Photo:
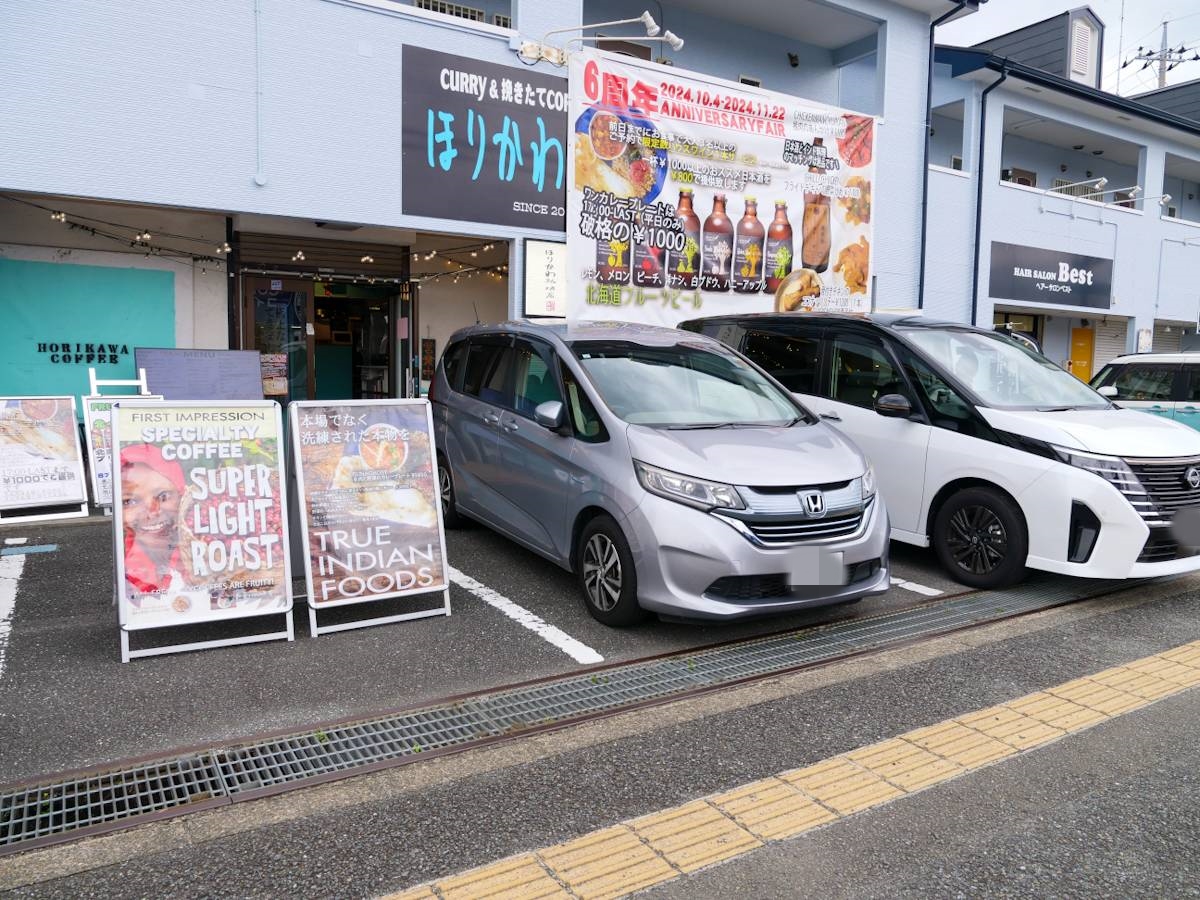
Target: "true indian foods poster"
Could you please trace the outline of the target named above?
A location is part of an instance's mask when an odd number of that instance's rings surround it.
[[[113,484],[120,620],[126,629],[149,628],[286,612],[292,607],[282,459],[282,429],[279,407],[273,402],[251,401],[221,404],[118,401],[112,415],[114,438]]]
[[[571,56],[567,211],[569,318],[674,324],[692,317],[746,312],[812,310],[869,311],[873,246],[872,209],[876,123],[873,117],[585,48]]]
[[[73,396],[53,397],[0,397],[0,509],[14,509],[86,502],[87,498]]]
[[[430,407],[424,399],[333,403],[293,403],[289,409],[300,491],[309,596],[317,608],[446,590],[447,584],[444,535],[438,496]]]

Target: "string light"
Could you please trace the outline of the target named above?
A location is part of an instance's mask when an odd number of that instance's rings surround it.
[[[63,212],[52,212],[50,216],[52,220],[64,223],[66,222],[66,214]]]
[[[360,260],[361,263],[374,263],[373,257],[369,255],[364,255]]]
[[[306,257],[305,256],[302,250],[299,250],[293,255],[292,260],[293,262],[300,261],[304,261]]]

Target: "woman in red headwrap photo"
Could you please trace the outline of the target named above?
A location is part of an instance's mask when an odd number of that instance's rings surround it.
[[[180,502],[185,489],[184,473],[178,462],[164,459],[160,449],[150,444],[139,444],[126,447],[120,453],[122,504],[126,582],[139,593],[162,591],[172,587],[183,587],[182,565],[178,544],[178,525]]]

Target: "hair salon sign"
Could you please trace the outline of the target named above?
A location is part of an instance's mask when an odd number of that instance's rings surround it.
[[[993,300],[1012,300],[1048,304],[1106,309],[1110,308],[1113,260],[999,242],[992,242],[989,293]]]

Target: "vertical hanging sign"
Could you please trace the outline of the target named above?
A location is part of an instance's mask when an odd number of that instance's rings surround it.
[[[312,634],[450,613],[444,530],[440,509],[431,410],[428,400],[305,401],[289,406],[294,462],[297,475]],[[336,606],[440,593],[442,602],[438,606],[336,625],[319,626],[317,612]]]
[[[112,417],[114,454],[113,473],[115,549],[123,659],[165,652],[293,637],[291,581],[283,475],[282,426],[279,406],[272,401],[182,402],[116,400]],[[129,651],[130,631],[278,614],[286,615],[286,631]]]

